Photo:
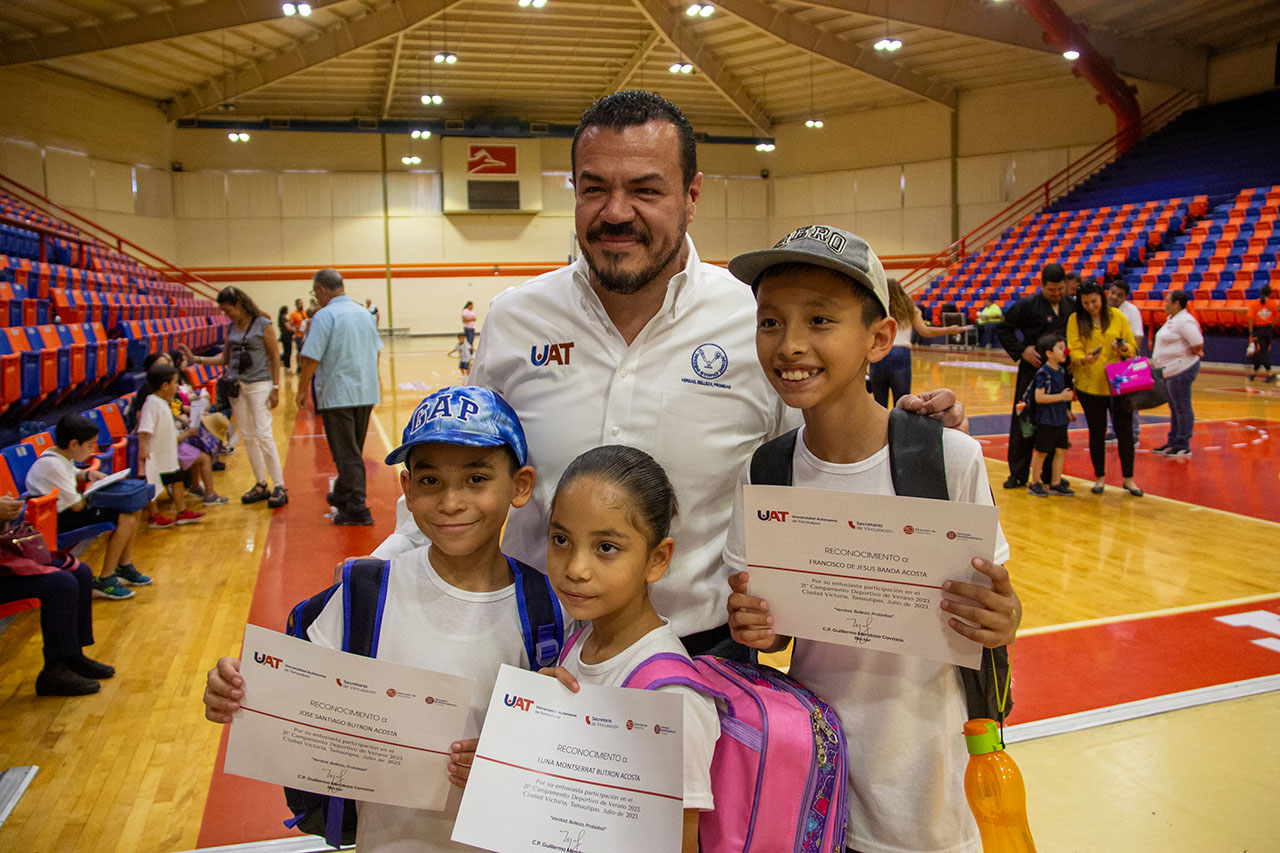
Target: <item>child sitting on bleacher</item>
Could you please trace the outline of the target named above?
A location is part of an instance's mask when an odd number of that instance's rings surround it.
[[[123,585],[148,586],[153,579],[141,573],[132,563],[132,544],[141,512],[123,513],[118,510],[90,506],[79,494],[78,486],[105,477],[100,471],[76,468],[76,463],[87,461],[97,450],[98,427],[83,415],[72,413],[63,416],[57,423],[54,434],[56,446],[45,451],[32,465],[26,477],[26,489],[34,495],[44,495],[57,488],[57,525],[59,535],[96,524],[109,523],[116,524],[107,541],[101,573],[92,582],[93,597],[117,600],[132,598],[134,593]]]
[[[145,471],[146,479],[156,488],[157,496],[164,488],[169,487],[173,502],[174,515],[166,516],[158,512],[152,515],[149,527],[168,528],[178,524],[194,523],[203,519],[205,513],[187,509],[185,484],[178,453],[178,434],[170,405],[177,391],[177,371],[169,363],[157,362],[147,372],[147,383],[139,392],[139,396],[146,396],[139,408],[137,431],[139,435],[138,465]]]

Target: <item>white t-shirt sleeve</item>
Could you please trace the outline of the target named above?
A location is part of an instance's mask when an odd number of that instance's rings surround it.
[[[158,425],[157,412],[155,407],[151,405],[152,397],[149,396],[143,406],[139,415],[137,430],[138,433],[155,434]]]
[[[678,692],[683,698],[683,751],[684,809],[709,811],[714,809],[714,800],[711,788],[710,770],[716,744],[720,734],[719,719],[714,700],[690,688],[679,685],[671,685],[657,689],[666,692]]]
[[[944,451],[950,499],[954,501],[991,506],[995,505],[980,444],[973,437],[954,429],[943,429]],[[997,524],[994,563],[1002,564],[1008,561],[1010,554],[1010,549],[1001,525]]]
[[[343,633],[343,589],[339,587],[307,630],[307,636],[312,643],[325,648],[334,649],[341,649],[341,641]]]
[[[46,450],[32,465],[27,474],[24,490],[34,495],[47,495],[56,488],[60,491],[57,500],[57,512],[64,511],[78,502],[79,498],[74,471],[69,462],[64,465],[59,459],[46,455],[54,452]]]

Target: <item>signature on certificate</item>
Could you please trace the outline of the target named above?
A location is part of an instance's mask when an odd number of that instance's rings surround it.
[[[346,770],[339,771],[327,770],[326,768],[325,773],[327,777],[327,783],[331,790],[341,790],[345,785]]]
[[[585,830],[581,830],[574,836],[570,830],[561,830],[563,835],[564,853],[581,853],[581,844],[585,834]]]
[[[852,634],[855,641],[859,643],[868,643],[872,639],[870,631],[873,621],[873,617],[868,617],[864,620],[860,620],[855,617],[850,619],[850,623],[852,628]]]

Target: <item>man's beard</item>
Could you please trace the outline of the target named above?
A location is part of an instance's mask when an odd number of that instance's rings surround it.
[[[652,282],[656,276],[676,258],[684,244],[686,228],[682,217],[678,234],[670,252],[653,260],[639,271],[606,270],[597,265],[588,247],[603,235],[635,237],[646,249],[652,245],[652,235],[646,231],[638,230],[632,222],[618,225],[602,224],[588,230],[585,241],[580,239],[580,246],[589,268],[603,288],[609,292],[626,295],[636,293]]]

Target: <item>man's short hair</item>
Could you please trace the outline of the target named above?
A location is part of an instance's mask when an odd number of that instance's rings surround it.
[[[683,186],[687,191],[697,174],[696,142],[692,126],[678,106],[655,93],[641,90],[623,90],[601,98],[585,110],[572,139],[571,152],[571,170],[576,178],[576,148],[580,137],[588,127],[602,127],[618,132],[630,127],[641,126],[653,121],[668,121],[677,131]]]
[[[1056,283],[1064,280],[1065,274],[1062,265],[1055,263],[1050,263],[1045,265],[1042,269],[1040,277],[1041,283]]]
[[[54,435],[57,446],[62,449],[68,449],[72,441],[86,442],[95,439],[99,436],[99,429],[93,422],[83,415],[76,413],[68,413],[59,419],[56,425]]]
[[[1076,271],[1070,271],[1064,273],[1064,280],[1068,280],[1081,281],[1081,275]]]
[[[313,284],[331,292],[345,288],[341,274],[336,269],[330,268],[324,268],[316,272],[313,277]]]
[[[1127,281],[1121,278],[1117,278],[1109,283],[1109,287],[1122,289],[1125,295],[1126,299],[1132,294],[1131,287]]]
[[[1047,352],[1051,350],[1060,342],[1065,342],[1065,337],[1056,333],[1046,333],[1037,340],[1035,346],[1037,351],[1043,360],[1047,356]]]
[[[1176,303],[1183,309],[1185,309],[1189,301],[1189,293],[1185,290],[1174,290],[1168,292],[1167,295],[1170,299]]]

